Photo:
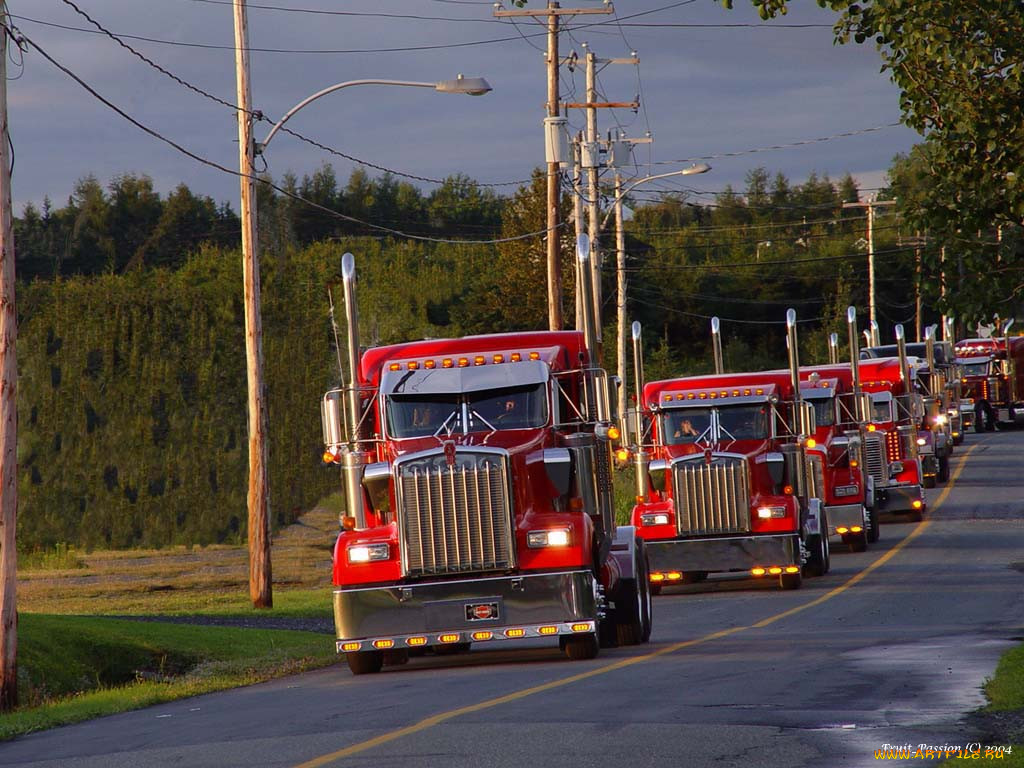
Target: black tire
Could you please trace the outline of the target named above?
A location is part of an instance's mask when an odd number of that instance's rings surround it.
[[[383,653],[379,651],[346,652],[346,660],[352,674],[355,675],[372,674],[380,672],[383,665]]]
[[[911,522],[921,522],[923,519],[923,514],[922,510],[918,509],[919,510],[914,510],[907,515],[907,520]]]
[[[950,474],[949,461],[949,457],[947,456],[939,459],[939,465],[937,479],[940,482],[945,483],[949,481]]]
[[[784,573],[780,575],[779,580],[781,589],[786,590],[792,590],[799,589],[802,585],[802,573],[798,570],[796,573],[788,574]]]
[[[826,575],[830,568],[830,549],[828,537],[828,523],[824,510],[821,515],[820,524],[822,533],[808,536],[807,544],[810,554],[808,561],[803,567],[803,575],[814,577]]]
[[[984,433],[986,430],[983,421],[980,419],[976,419],[974,423],[974,431],[977,433]]]
[[[707,571],[694,571],[692,572],[684,572],[680,581],[683,584],[694,584],[702,582],[706,580],[708,575]]]
[[[395,649],[383,652],[383,664],[386,666],[400,666],[408,663],[410,656],[410,649]]]
[[[880,538],[880,529],[878,511],[873,508],[868,508],[868,519],[867,523],[869,527],[867,538],[869,543],[876,543]]]
[[[663,585],[660,581],[656,583],[652,582],[649,587],[651,596],[658,596],[662,594],[663,589]]]
[[[645,547],[642,539],[637,539],[634,556],[636,563],[636,578],[622,580],[616,592],[615,624],[617,644],[621,646],[642,644],[649,640],[652,626],[651,615],[651,595],[649,585],[649,571]]]
[[[936,484],[936,475],[924,475],[922,484],[924,488],[929,489],[935,488]]]
[[[599,653],[599,646],[598,639],[595,634],[591,633],[568,636],[561,638],[560,644],[564,652],[569,659],[575,661],[586,660],[595,658]]]

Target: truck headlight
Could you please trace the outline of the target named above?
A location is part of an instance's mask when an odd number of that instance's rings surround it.
[[[643,526],[665,525],[669,523],[669,514],[662,512],[660,513],[650,513],[641,515],[641,522]]]
[[[550,529],[546,530],[530,531],[527,536],[527,545],[531,548],[560,547],[568,546],[570,540],[569,529]]]
[[[903,472],[904,468],[902,462],[895,461],[889,464],[888,470],[890,475],[897,475]]]
[[[916,442],[918,446],[923,446],[926,444],[927,440],[922,437],[918,437],[920,438],[917,438]]]
[[[857,485],[845,485],[835,487],[834,492],[837,497],[844,497],[857,495],[859,489]]]
[[[773,519],[784,518],[786,514],[786,507],[782,506],[763,506],[757,508],[757,516],[761,519]]]
[[[935,418],[935,423],[941,426],[946,424],[948,420],[946,414],[938,414]]]
[[[386,543],[377,543],[379,544],[361,545],[355,545],[348,547],[347,554],[349,563],[362,563],[386,560],[390,559],[390,546]]]

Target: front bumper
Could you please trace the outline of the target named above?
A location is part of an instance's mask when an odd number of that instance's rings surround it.
[[[865,509],[862,504],[848,504],[844,505],[827,506],[825,507],[830,535],[837,535],[836,528],[841,527],[849,528],[856,525],[866,529],[866,518]]]
[[[782,534],[778,535],[740,536],[703,539],[678,539],[646,542],[646,546],[651,573],[718,572],[749,571],[756,567],[802,565],[797,534]]]
[[[923,492],[920,485],[904,485],[876,488],[875,501],[878,512],[916,512],[925,508]],[[919,502],[919,506],[915,506],[915,502]]]
[[[603,617],[604,598],[591,570],[495,577],[368,588],[336,589],[332,595],[338,651],[374,648],[377,640],[394,641],[388,648],[428,646],[485,639],[514,639],[595,631],[597,621]],[[493,605],[493,615],[486,618],[475,618],[472,608]],[[343,648],[344,644],[359,642],[360,648]],[[472,637],[489,632],[492,637]],[[507,631],[523,629],[523,633]]]

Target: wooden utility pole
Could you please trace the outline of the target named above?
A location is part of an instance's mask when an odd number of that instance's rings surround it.
[[[234,20],[238,121],[243,282],[248,393],[248,430],[249,482],[247,499],[248,513],[249,582],[251,603],[258,608],[272,607],[272,584],[270,549],[266,433],[266,415],[262,369],[263,365],[259,260],[257,246],[257,234],[254,157],[249,72],[249,55],[245,0],[234,0]]]
[[[6,72],[8,29],[0,29],[0,711],[12,710],[17,704],[17,614],[16,593],[17,575],[16,524],[17,502],[17,367],[16,355],[17,321],[15,295],[15,252],[12,229],[10,162],[7,110]],[[0,17],[5,23],[8,18],[5,0],[0,0]]]
[[[871,200],[864,202],[849,202],[843,203],[843,208],[867,208],[867,231],[869,298],[869,320],[872,328],[877,327],[875,288],[876,281],[875,277],[874,230],[874,224],[875,208],[897,205],[895,200],[886,200],[882,201]]]
[[[558,161],[547,162],[547,281],[549,312],[549,330],[561,330],[563,325],[560,248],[561,225],[560,208],[560,189],[561,171]],[[609,14],[615,11],[611,5],[598,9],[562,9],[556,0],[549,0],[545,9],[537,10],[495,10],[494,17],[547,17],[547,49],[546,54],[547,94],[546,117],[558,117],[560,113],[559,90],[559,61],[558,44],[560,17],[585,14]]]

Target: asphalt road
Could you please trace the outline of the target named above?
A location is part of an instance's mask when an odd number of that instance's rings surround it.
[[[1024,432],[970,435],[954,456],[952,484],[929,492],[930,515],[923,524],[887,521],[878,544],[861,554],[834,551],[829,576],[805,581],[802,590],[782,593],[770,583],[730,578],[667,590],[655,603],[655,630],[650,646],[605,650],[596,660],[571,663],[548,644],[417,660],[374,676],[352,677],[344,665],[251,687],[200,697],[29,736],[0,746],[0,765],[45,768],[121,768],[145,766],[357,766],[417,768],[517,768],[635,766],[654,768],[853,766],[880,765],[873,752],[888,745],[962,746],[979,740],[962,722],[963,714],[983,703],[980,687],[1003,651],[1024,637]]]

